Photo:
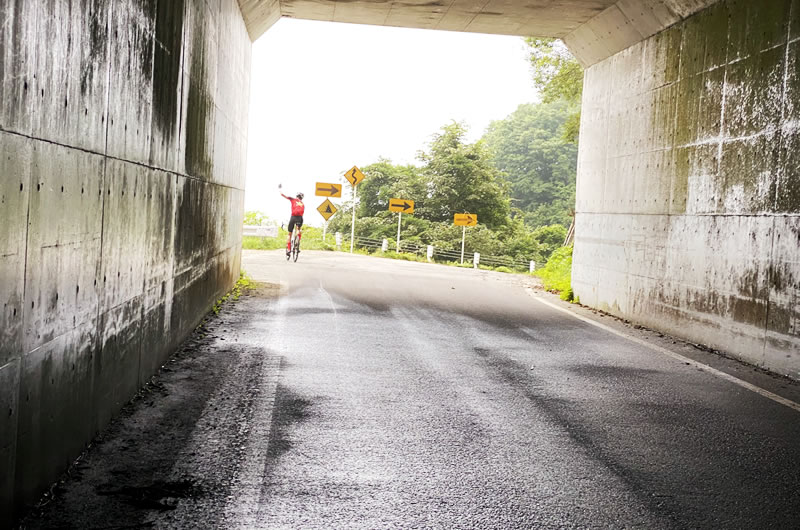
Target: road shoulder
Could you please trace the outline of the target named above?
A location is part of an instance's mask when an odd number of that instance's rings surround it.
[[[792,408],[800,407],[800,382],[792,380],[786,377],[736,359],[733,355],[635,324],[629,321],[589,307],[563,301],[557,295],[538,288],[523,286],[533,298],[571,314],[576,318],[588,320],[608,329],[608,331],[649,347],[655,355],[670,353],[674,354],[675,362],[682,362],[677,356],[685,358],[687,363],[699,363],[698,370],[704,366],[732,377],[789,401],[793,404]],[[660,348],[667,352],[659,352]]]

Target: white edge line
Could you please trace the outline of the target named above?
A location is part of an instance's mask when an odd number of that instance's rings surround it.
[[[579,320],[636,343],[690,365],[728,381],[762,396],[800,412],[800,404],[766,390],[729,374],[664,348],[621,332],[601,323],[575,313],[543,299],[532,291],[531,287],[525,287],[531,297],[540,303],[567,314]]]

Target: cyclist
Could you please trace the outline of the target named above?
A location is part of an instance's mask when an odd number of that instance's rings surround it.
[[[294,227],[297,226],[298,230],[298,244],[301,238],[301,229],[303,224],[304,204],[302,201],[304,194],[300,192],[296,194],[296,198],[289,197],[281,193],[281,196],[285,198],[291,202],[291,215],[288,227],[289,237],[287,244],[286,254],[289,255],[291,250],[291,240]]]

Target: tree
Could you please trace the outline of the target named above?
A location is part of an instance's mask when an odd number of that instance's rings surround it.
[[[537,229],[532,233],[532,237],[539,243],[545,258],[549,258],[552,253],[563,245],[567,234],[567,231],[563,225],[552,225],[550,226],[543,226]]]
[[[270,219],[263,212],[259,211],[246,211],[244,215],[244,225],[252,226],[256,226],[268,223]]]
[[[358,191],[359,204],[357,213],[359,217],[369,217],[387,211],[390,198],[405,198],[414,200],[416,209],[424,205],[427,187],[419,169],[412,165],[401,166],[392,164],[390,160],[382,158],[377,162],[361,169],[367,178],[359,184]]]
[[[569,118],[572,106],[562,100],[547,104],[524,104],[505,119],[492,122],[483,138],[486,145],[490,148],[494,165],[503,172],[510,185],[510,191],[514,207],[520,210],[528,225],[534,227],[556,224],[568,226],[571,221],[570,212],[575,203],[575,180],[577,165],[577,146],[563,139],[558,133]]]
[[[580,108],[583,86],[583,69],[561,40],[528,37],[524,41],[530,48],[529,60],[533,69],[533,77],[534,83],[542,96],[544,103],[551,103],[560,100],[567,102],[572,108],[571,114],[562,127],[563,137],[569,141],[574,143],[578,142],[580,118]]]
[[[494,229],[501,228],[509,223],[510,204],[507,183],[501,176],[501,172],[492,164],[491,153],[483,140],[470,144],[465,143],[466,127],[460,123],[454,122],[442,128],[440,133],[436,134],[429,146],[429,151],[420,153],[419,158],[425,165],[422,170],[427,186],[427,195],[423,206],[417,210],[419,216],[432,221],[452,221],[454,213],[476,213],[480,223]]]

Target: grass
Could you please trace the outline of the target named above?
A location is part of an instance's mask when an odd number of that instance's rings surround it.
[[[242,249],[265,250],[272,250],[285,249],[289,236],[288,232],[284,229],[279,229],[278,236],[273,238],[268,237],[250,236],[243,236],[242,245]],[[333,234],[327,234],[324,242],[322,238],[323,230],[320,228],[308,226],[303,228],[301,242],[301,250],[335,250],[335,242]]]
[[[427,259],[412,253],[407,253],[392,251],[388,251],[384,252],[378,251],[371,255],[391,259],[397,259],[406,261],[423,262],[427,262]]]
[[[239,278],[232,289],[225,295],[216,301],[212,308],[212,312],[217,315],[224,304],[229,300],[238,300],[243,292],[252,286],[253,282],[250,276],[245,271],[241,271]]]
[[[552,254],[545,267],[534,272],[533,274],[542,280],[544,288],[550,291],[554,291],[560,293],[561,300],[579,302],[574,296],[571,283],[572,247],[561,247]]]

